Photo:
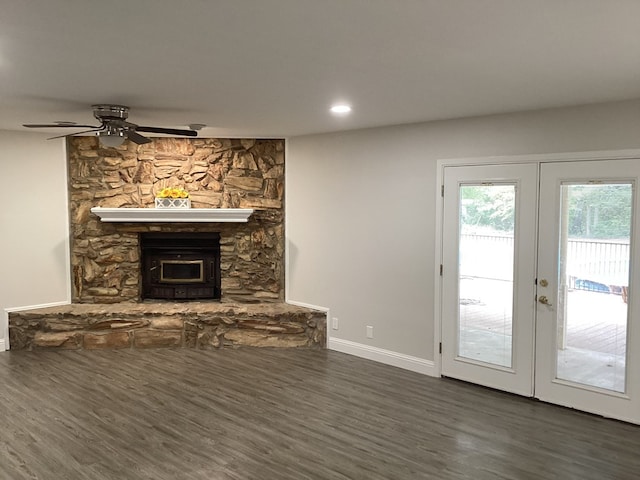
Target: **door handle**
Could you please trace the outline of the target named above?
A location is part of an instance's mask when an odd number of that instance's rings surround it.
[[[545,305],[550,306],[552,306],[551,302],[550,304],[546,296],[542,295],[538,297],[538,302]]]

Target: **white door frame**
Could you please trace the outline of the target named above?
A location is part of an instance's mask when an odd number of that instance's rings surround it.
[[[441,376],[441,360],[440,347],[442,339],[442,278],[440,274],[440,266],[443,260],[442,254],[443,214],[444,203],[441,195],[444,177],[444,168],[448,166],[468,166],[493,164],[493,165],[517,163],[569,162],[574,161],[607,160],[639,158],[640,154],[640,149],[631,149],[627,150],[597,151],[562,153],[552,153],[525,155],[441,159],[437,161],[436,184],[435,188],[436,196],[435,202],[436,206],[435,225],[435,256],[434,283],[435,287],[434,296],[434,371],[435,376]]]

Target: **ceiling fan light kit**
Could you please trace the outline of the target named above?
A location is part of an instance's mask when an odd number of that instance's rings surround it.
[[[138,145],[151,142],[151,140],[137,132],[157,133],[180,136],[196,137],[199,133],[194,129],[187,130],[170,128],[141,126],[127,121],[129,110],[128,106],[109,104],[97,104],[92,105],[94,117],[101,123],[97,126],[85,125],[79,125],[72,122],[57,122],[53,124],[23,124],[28,128],[88,128],[90,129],[50,138],[58,138],[72,136],[87,133],[95,132],[104,146],[109,147],[116,147],[122,145],[127,138]]]
[[[101,143],[107,147],[117,147],[123,144],[126,139],[124,132],[125,131],[119,130],[120,131],[110,128],[98,132],[97,134]]]

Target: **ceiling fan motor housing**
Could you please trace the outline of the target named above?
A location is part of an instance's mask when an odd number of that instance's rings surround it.
[[[92,105],[94,116],[97,119],[101,121],[104,120],[126,120],[128,116],[129,107],[120,105],[102,104],[95,104],[97,105]]]

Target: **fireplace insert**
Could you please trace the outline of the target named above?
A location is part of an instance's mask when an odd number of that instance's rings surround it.
[[[142,299],[165,299],[174,300],[221,299],[220,261],[220,233],[185,233],[179,232],[171,233],[149,232],[142,233],[140,239],[141,249]]]

